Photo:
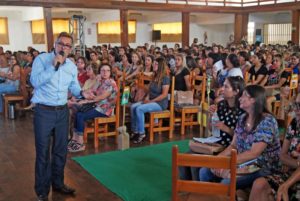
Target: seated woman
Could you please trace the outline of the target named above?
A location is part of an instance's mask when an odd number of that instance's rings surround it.
[[[8,72],[1,72],[0,70],[0,77],[4,79],[5,81],[2,83],[0,83],[0,112],[3,112],[3,102],[2,95],[6,93],[14,93],[18,91],[19,90],[20,78],[20,67],[16,61],[13,61],[16,63],[9,67],[9,68]],[[1,63],[6,63],[7,65],[7,60],[5,56],[6,55],[0,55],[0,60],[2,60]],[[14,56],[13,58],[15,58]]]
[[[141,57],[138,53],[134,52],[130,55],[132,56],[132,64],[130,68],[126,71],[126,82],[128,82],[128,84],[129,84],[133,83],[138,73],[142,70],[143,66],[143,61]]]
[[[76,63],[77,68],[78,72],[78,74],[77,78],[81,87],[83,86],[85,82],[88,78],[86,70],[86,67],[87,63],[85,58],[80,56],[77,60]]]
[[[284,201],[293,200],[298,200],[295,196],[296,191],[296,187],[294,184],[300,180],[300,154],[299,150],[300,144],[300,129],[299,125],[300,119],[300,94],[298,94],[296,100],[296,101],[293,105],[293,110],[295,111],[296,117],[292,121],[288,128],[283,144],[280,156],[281,161],[283,165],[281,171],[273,172],[273,174],[266,177],[256,179],[253,185],[250,196],[250,201],[263,201],[274,200],[277,191],[277,201]]]
[[[267,74],[268,73],[268,69],[265,66],[265,61],[262,54],[258,53],[254,54],[256,55],[251,56],[251,61],[253,65],[249,70],[249,79],[248,84],[260,84],[261,82]]]
[[[132,64],[130,63],[132,63],[131,59],[131,55],[129,53],[125,53],[125,54],[121,56],[121,66],[120,64],[119,68],[114,68],[113,70],[116,75],[121,79],[119,80],[123,80],[123,71],[126,72],[130,69]]]
[[[85,82],[82,88],[83,91],[88,90],[95,90],[97,89],[99,84],[97,81],[96,76],[98,72],[99,71],[98,66],[96,63],[92,63],[87,66],[86,71],[88,79]],[[71,135],[73,132],[73,126],[72,126],[75,120],[76,113],[80,110],[81,102],[80,104],[79,100],[74,97],[71,97],[69,101],[68,99],[68,104],[70,115],[70,127]],[[69,142],[72,143],[72,140]]]
[[[290,58],[290,65],[289,63],[288,67],[293,69],[293,73],[295,74],[299,74],[300,70],[299,68],[300,66],[300,55],[297,51],[296,53],[293,53]]]
[[[111,77],[111,73],[112,69],[109,64],[102,64],[100,68],[100,72],[101,78],[98,88],[94,91],[95,95],[94,99],[90,100],[84,100],[79,103],[83,103],[81,104],[94,102],[96,105],[96,107],[88,111],[84,112],[80,112],[76,113],[76,121],[74,125],[74,132],[71,141],[73,143],[69,143],[68,148],[69,152],[76,152],[85,150],[85,145],[83,144],[83,140],[84,124],[86,120],[93,119],[97,117],[107,117],[111,116],[115,107],[117,96],[118,87],[115,81]]]
[[[131,115],[131,129],[132,133],[131,138],[134,143],[139,143],[143,141],[146,136],[145,133],[145,114],[150,112],[166,110],[168,106],[168,93],[170,85],[170,79],[167,75],[167,66],[166,62],[164,58],[161,57],[156,59],[153,66],[153,70],[154,74],[153,79],[149,86],[149,93],[147,98],[142,102],[138,102],[133,104],[130,109]]]
[[[218,155],[223,155],[228,156],[232,149],[237,149],[237,164],[241,164],[250,160],[257,159],[257,164],[261,169],[256,172],[237,177],[236,185],[237,189],[241,189],[251,187],[255,179],[263,176],[270,175],[272,171],[277,170],[280,150],[280,142],[278,136],[278,128],[276,119],[266,110],[266,97],[264,88],[257,85],[248,85],[245,89],[240,99],[240,108],[244,110],[245,114],[241,115],[236,126],[231,144],[222,152]],[[199,175],[201,181],[219,180],[223,183],[229,184],[230,180],[229,178],[222,178],[221,170],[214,170],[214,172],[207,168],[202,168]]]
[[[290,72],[286,69],[284,69],[283,64],[282,56],[278,54],[274,56],[274,60],[273,65],[269,68],[268,73],[263,80],[260,85],[265,87],[264,88],[266,89],[268,97],[267,98],[267,107],[270,112],[272,109],[272,103],[277,100],[280,100],[280,91],[281,87],[288,85],[289,85],[289,80],[287,79],[291,76],[291,72]]]
[[[155,59],[153,55],[149,54],[145,56],[145,60],[144,65],[142,71],[144,75],[148,76],[152,76],[153,74],[153,67],[154,59]]]
[[[217,143],[225,147],[229,146],[232,140],[237,121],[240,116],[244,112],[240,108],[239,98],[240,98],[243,92],[245,86],[244,81],[241,77],[237,76],[233,77],[226,77],[223,88],[222,93],[224,97],[224,100],[220,101],[217,106],[211,105],[209,109],[211,113],[217,112],[220,121],[213,125],[211,125],[215,127],[220,130],[220,139]],[[180,168],[181,178],[190,180],[191,179],[195,180],[199,180],[198,173],[199,168],[183,167],[185,168]]]
[[[249,54],[245,51],[240,51],[238,54],[239,57],[240,67],[242,71],[244,77],[246,75],[246,71],[247,73],[251,67],[251,63],[249,61]]]
[[[175,55],[175,73],[174,71],[175,77],[175,90],[184,91],[191,90],[190,73],[188,69],[186,64],[186,60],[184,55],[180,53],[179,53]]]
[[[217,103],[221,100],[223,99],[222,94],[221,97],[219,92],[222,88],[224,84],[226,77],[235,76],[239,76],[242,78],[243,78],[243,74],[240,68],[239,60],[237,55],[235,54],[229,54],[226,58],[225,62],[226,64],[226,68],[221,70],[217,73],[217,77],[215,78],[217,86],[216,86],[215,90],[216,94],[215,95],[216,97],[215,102]]]

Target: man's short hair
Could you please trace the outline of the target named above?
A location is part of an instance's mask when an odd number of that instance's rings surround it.
[[[57,41],[62,37],[70,38],[73,45],[73,38],[69,33],[65,32],[61,32],[58,36]]]

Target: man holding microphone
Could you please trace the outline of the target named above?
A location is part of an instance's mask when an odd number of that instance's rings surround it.
[[[64,169],[66,161],[69,125],[68,126],[69,111],[67,106],[68,90],[76,97],[82,96],[88,99],[92,99],[94,95],[88,92],[82,92],[77,79],[77,67],[66,57],[72,52],[73,38],[67,33],[62,31],[59,35],[55,43],[55,48],[53,52],[41,54],[34,60],[30,80],[34,88],[34,93],[31,101],[35,104],[34,115],[34,126],[36,153],[35,176],[35,191],[38,197],[38,201],[47,201],[51,185],[53,190],[63,194],[74,194],[76,190],[69,187],[64,184]],[[52,149],[50,144],[52,141]]]

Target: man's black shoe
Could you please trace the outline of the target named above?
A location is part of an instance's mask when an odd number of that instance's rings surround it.
[[[75,193],[76,190],[72,188],[67,186],[67,185],[64,184],[63,186],[59,188],[55,187],[54,186],[52,190],[56,192],[58,192],[62,194],[70,195]]]
[[[48,201],[48,197],[47,196],[39,195],[37,201]]]

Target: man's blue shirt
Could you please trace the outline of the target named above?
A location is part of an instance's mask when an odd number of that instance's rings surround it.
[[[81,87],[80,86],[77,77],[77,67],[72,61],[68,59],[55,71],[55,68],[53,64],[54,58],[55,56],[53,52],[51,53],[45,53],[40,55],[35,59],[33,64],[32,69],[30,80],[34,88],[33,99],[32,97],[31,102],[36,103],[52,106],[57,106],[67,104],[68,90],[75,96],[80,96]]]

